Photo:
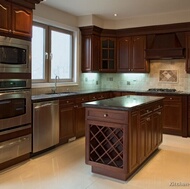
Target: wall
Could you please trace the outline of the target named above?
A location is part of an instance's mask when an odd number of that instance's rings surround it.
[[[189,82],[190,84],[190,74],[185,73],[185,60],[162,60],[160,61],[151,61],[150,66],[150,73],[144,74],[125,73],[123,74],[101,74],[101,88],[116,89],[138,90],[146,90],[150,88],[175,88],[176,90],[183,91],[190,91]],[[177,81],[160,81],[159,78],[160,74],[160,70],[165,70],[173,71],[177,70]]]
[[[77,57],[78,71],[79,72],[78,79],[78,84],[71,86],[62,86],[58,87],[58,91],[75,90],[89,90],[101,88],[113,89],[144,90],[157,87],[164,88],[175,88],[178,90],[190,90],[188,86],[190,82],[190,74],[186,74],[185,69],[185,60],[174,60],[152,61],[150,65],[150,70],[151,70],[149,74],[134,74],[130,73],[126,74],[101,74],[87,73],[83,74],[80,70],[81,64],[80,59],[80,48],[78,49],[79,56]],[[123,28],[138,27],[143,26],[164,24],[186,22],[190,22],[190,11],[164,14],[160,15],[144,16],[122,20],[113,21],[109,20],[103,20],[94,15],[89,15],[81,17],[76,17],[67,13],[48,7],[42,3],[38,5],[34,11],[34,20],[48,23],[50,21],[51,24],[58,25],[68,28],[75,29],[79,26],[84,26],[95,25],[104,28],[116,29]],[[163,82],[159,81],[159,70],[178,70],[178,78],[177,82]],[[43,93],[51,91],[51,87],[46,87],[44,88],[33,88],[32,90],[33,94]],[[78,48],[81,44],[81,41],[79,40]]]
[[[177,11],[179,12],[167,13],[163,14],[147,15],[136,17],[131,17],[126,19],[120,20],[103,20],[98,17],[94,15],[90,15],[78,17],[78,26],[85,26],[94,25],[98,26],[102,28],[111,29],[116,29],[129,28],[145,26],[157,25],[170,24],[175,23],[190,22],[190,11]]]

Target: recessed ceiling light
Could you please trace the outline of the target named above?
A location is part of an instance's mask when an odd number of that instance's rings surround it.
[[[116,18],[118,16],[116,12],[114,15]]]

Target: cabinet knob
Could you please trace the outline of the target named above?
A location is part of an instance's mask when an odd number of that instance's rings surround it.
[[[108,114],[105,114],[102,116],[107,117],[108,117]]]
[[[11,33],[11,30],[9,30],[9,33]]]
[[[157,112],[158,115],[161,115],[161,112]]]
[[[150,117],[149,117],[145,119],[148,121],[150,121]]]
[[[173,98],[170,98],[171,101]]]

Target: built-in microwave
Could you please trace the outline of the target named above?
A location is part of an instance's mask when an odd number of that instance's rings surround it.
[[[31,43],[30,41],[13,38],[6,37],[4,36],[0,36],[0,73],[31,73]]]

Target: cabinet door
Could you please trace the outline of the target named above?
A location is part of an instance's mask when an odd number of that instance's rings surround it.
[[[136,36],[132,38],[132,58],[131,71],[134,72],[140,72],[144,73],[145,72],[149,72],[149,65],[147,61],[145,59],[145,55],[146,41],[146,37],[144,36]]]
[[[146,116],[148,117],[141,118],[140,122],[139,131],[139,161],[142,162],[150,155],[153,149],[152,142],[152,120],[151,116]]]
[[[140,164],[142,162],[146,159],[146,131],[147,127],[146,124],[146,119],[141,119],[138,131],[139,131],[139,137],[138,135],[139,145],[139,160]]]
[[[190,73],[190,33],[187,33],[186,36],[186,72],[189,73]]]
[[[138,152],[139,154],[138,150],[139,152],[138,145],[138,124],[139,119],[138,115],[138,111],[134,111],[133,113],[132,111],[131,118],[131,124],[129,128],[129,170],[130,172],[134,170],[139,164],[138,157],[139,156]]]
[[[164,99],[164,101],[163,124],[163,132],[167,134],[167,133],[170,134],[182,135],[182,106],[181,97],[175,96],[169,96]]]
[[[8,2],[4,0],[0,0],[0,32],[7,33],[11,32],[10,31],[11,25],[10,20],[11,22],[11,4]]]
[[[160,110],[161,111],[157,111],[153,113],[152,118],[152,126],[153,124],[152,129],[152,148],[154,149],[156,148],[161,144],[162,140],[162,111]]]
[[[119,38],[117,41],[117,72],[129,72],[130,70],[130,64],[131,60],[130,56],[131,52],[131,37],[122,37],[124,38]]]
[[[14,35],[18,35],[26,37],[31,37],[32,33],[32,10],[25,8],[21,6],[12,4],[12,31]]]
[[[99,71],[100,55],[100,37],[95,35],[85,35],[87,36],[82,36],[82,72],[97,72]]]
[[[116,39],[114,38],[102,38],[101,41],[101,56],[100,71],[103,72],[116,72]]]
[[[149,116],[145,118],[146,120],[146,128],[147,126],[146,133],[146,156],[150,155],[152,151],[153,147],[152,146],[152,125],[153,127],[152,120],[152,116]]]
[[[67,143],[70,138],[75,137],[75,125],[74,118],[75,120],[74,111],[74,104],[72,100],[67,99],[60,102],[60,143]]]
[[[85,135],[85,107],[82,107],[82,103],[75,105],[75,120],[76,136],[77,138],[81,137]]]

